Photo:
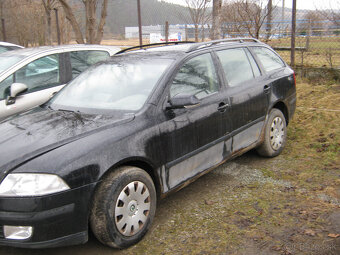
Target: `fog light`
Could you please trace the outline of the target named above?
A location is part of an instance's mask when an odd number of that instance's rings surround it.
[[[5,226],[7,225],[3,226],[5,238],[8,239],[20,240],[27,239],[31,237],[33,232],[33,227],[29,226]]]

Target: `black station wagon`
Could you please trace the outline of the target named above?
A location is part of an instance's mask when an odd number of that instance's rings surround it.
[[[46,104],[1,122],[0,128],[0,245],[34,248],[52,247],[85,243],[90,229],[103,244],[119,248],[127,247],[139,241],[149,229],[156,210],[156,200],[182,187],[222,163],[255,147],[260,155],[271,157],[278,155],[284,148],[287,134],[286,127],[295,112],[296,93],[294,72],[270,47],[254,39],[229,39],[207,42],[160,46],[126,50],[106,61],[93,66],[73,80]]]

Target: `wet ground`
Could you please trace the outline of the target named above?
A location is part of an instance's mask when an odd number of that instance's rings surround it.
[[[126,250],[114,250],[101,245],[91,234],[88,243],[76,246],[51,249],[35,250],[0,247],[0,254],[12,255],[27,254],[71,255],[108,254],[319,254],[340,254],[340,238],[332,238],[327,235],[340,233],[340,208],[337,198],[333,197],[333,201],[327,201],[327,206],[323,209],[323,200],[303,189],[296,186],[287,178],[277,178],[277,173],[289,171],[286,166],[286,161],[282,155],[273,159],[264,159],[251,151],[240,157],[219,167],[178,192],[159,202],[154,222],[151,230],[140,243]]]

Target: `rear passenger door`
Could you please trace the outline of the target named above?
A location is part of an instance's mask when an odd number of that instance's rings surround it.
[[[249,146],[258,140],[264,123],[268,105],[268,89],[260,70],[249,50],[245,47],[241,47],[239,48],[235,48],[215,51],[221,63],[225,78],[227,89],[227,93],[230,99],[231,108],[230,117],[232,119],[233,141],[233,153]]]

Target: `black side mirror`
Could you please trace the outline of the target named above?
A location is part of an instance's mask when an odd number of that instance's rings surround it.
[[[187,95],[179,94],[173,97],[169,100],[166,108],[169,109],[177,109],[184,108],[192,106],[196,106],[200,104],[200,100],[194,95]]]
[[[10,96],[7,97],[6,101],[6,105],[10,105],[15,103],[16,99],[16,98],[20,93],[24,93],[28,88],[26,84],[20,83],[13,83],[10,87]]]

